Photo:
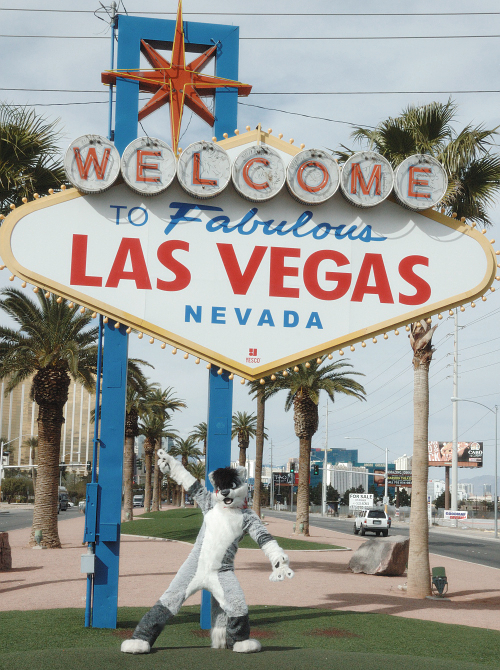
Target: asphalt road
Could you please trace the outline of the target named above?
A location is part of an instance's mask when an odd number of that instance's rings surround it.
[[[434,527],[429,531],[429,551],[434,554],[500,569],[500,540],[488,537],[474,537],[472,533],[465,535],[466,531],[460,530],[451,530],[441,531]],[[348,520],[325,518],[310,516],[310,526],[325,528],[350,535],[353,535],[353,521]],[[409,536],[409,525],[398,524],[397,527],[393,526],[389,532],[390,534]],[[266,510],[265,515],[291,520],[295,518],[295,514]],[[374,534],[368,534],[366,538],[376,537]]]
[[[31,526],[33,515],[33,508],[17,508],[13,507],[9,509],[4,506],[0,510],[0,532],[8,532],[14,530]],[[59,514],[60,520],[72,517],[80,513],[78,507],[73,507]]]

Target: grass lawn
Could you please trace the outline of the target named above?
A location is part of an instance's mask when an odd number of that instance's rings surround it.
[[[163,538],[194,543],[202,524],[203,518],[200,508],[188,508],[146,513],[143,518],[137,517],[135,521],[121,523],[121,533]],[[280,537],[275,538],[284,550],[313,550],[340,549],[345,548],[340,546]],[[257,548],[259,547],[247,534],[239,544],[240,548]]]
[[[201,667],[205,670],[262,670],[305,670],[347,668],[351,670],[386,670],[391,667],[400,670],[466,670],[498,668],[498,651],[500,647],[500,632],[417,620],[380,614],[368,614],[303,608],[254,606],[250,608],[252,634],[263,642],[263,651],[259,654],[236,654],[228,650],[211,650],[207,631],[199,630],[199,607],[184,607],[158,638],[153,653],[145,656],[124,655],[119,652],[121,641],[129,636],[146,608],[119,608],[117,630],[84,629],[84,609],[66,609],[23,612],[1,612],[0,617],[0,670],[25,670],[30,667],[39,670],[143,670],[172,667],[182,670]]]

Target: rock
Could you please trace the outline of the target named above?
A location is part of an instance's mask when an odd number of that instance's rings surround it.
[[[378,538],[369,540],[359,547],[354,553],[349,563],[349,567],[352,572],[379,575],[399,576],[404,574],[408,560],[409,544],[409,538],[397,535],[387,538]]]
[[[10,546],[7,532],[0,532],[0,571],[4,571],[12,569],[12,565],[11,550]]]

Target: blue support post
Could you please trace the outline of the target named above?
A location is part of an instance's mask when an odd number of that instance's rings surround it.
[[[98,490],[98,516],[95,551],[96,558],[94,579],[92,625],[96,628],[116,628],[117,617],[120,533],[122,490],[123,464],[123,451],[125,428],[125,410],[127,375],[128,336],[125,327],[115,328],[115,322],[110,319],[104,329],[104,344],[101,419]]]
[[[209,374],[209,386],[207,432],[206,479],[206,486],[212,491],[212,487],[208,479],[208,473],[218,468],[230,466],[231,448],[232,404],[233,381],[229,379],[229,373],[225,370],[221,375],[217,374],[217,366],[211,366]],[[211,628],[210,603],[210,592],[202,591],[202,604],[200,616],[200,622],[201,628],[206,630]]]

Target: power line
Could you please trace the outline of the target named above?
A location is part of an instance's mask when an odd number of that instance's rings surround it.
[[[458,39],[462,40],[467,39],[488,39],[500,37],[497,33],[490,35],[439,35],[431,36],[427,35],[417,36],[412,35],[394,36],[332,36],[326,37],[310,36],[295,36],[281,37],[277,36],[267,37],[260,36],[252,37],[239,37],[240,41],[346,41],[357,41],[366,40],[370,41],[397,40],[433,40],[437,39],[441,40],[445,39],[452,40]],[[109,36],[81,36],[59,35],[15,35],[1,34],[0,38],[33,39],[62,39],[109,40]]]
[[[292,16],[307,17],[318,16],[322,17],[326,16],[345,17],[382,17],[395,16],[399,17],[416,16],[428,17],[433,16],[442,16],[446,17],[455,16],[495,16],[500,14],[500,12],[434,12],[412,13],[344,13],[328,12],[316,13],[270,12],[256,14],[255,12],[183,12],[183,16],[249,16],[253,17],[258,16]],[[77,10],[14,8],[0,7],[0,11],[36,12],[59,13],[83,13],[94,14],[94,10]],[[168,15],[175,16],[177,12],[153,11],[155,12],[139,11],[131,11],[126,14],[133,15],[139,14],[150,15]]]

